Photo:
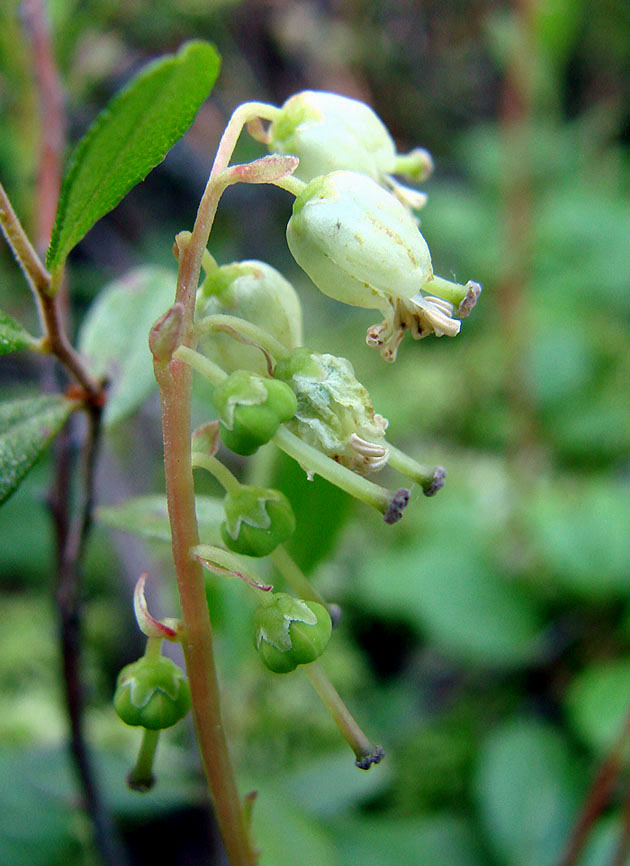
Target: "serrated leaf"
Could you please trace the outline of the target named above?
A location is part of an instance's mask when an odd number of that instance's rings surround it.
[[[220,59],[213,46],[203,41],[193,41],[184,45],[177,54],[159,60],[149,65],[106,106],[76,148],[62,186],[57,214],[47,257],[47,266],[53,270],[62,265],[69,253],[99,219],[115,207],[128,192],[162,161],[171,147],[188,129],[201,105],[209,94],[218,74]]]
[[[104,419],[105,426],[112,426],[136,410],[148,397],[156,387],[152,358],[148,341],[149,331],[157,319],[174,302],[176,273],[166,268],[146,267],[132,270],[121,279],[110,284],[102,290],[85,318],[79,334],[79,348],[95,378],[106,378],[109,384]]]
[[[71,412],[77,408],[77,404],[59,395],[44,395],[39,397],[16,400],[0,405],[0,504],[6,500],[16,489],[41,454],[64,425]]]
[[[147,539],[170,543],[171,538],[166,499],[161,495],[147,495],[130,499],[118,505],[101,507],[97,512],[97,519],[107,526],[141,536]],[[200,535],[204,543],[213,544],[221,544],[221,537],[219,527],[224,515],[222,500],[207,496],[196,496],[196,506]]]
[[[8,354],[26,348],[34,348],[37,342],[35,338],[26,331],[23,327],[0,309],[0,355]]]

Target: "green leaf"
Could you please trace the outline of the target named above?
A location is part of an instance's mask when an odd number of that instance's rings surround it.
[[[64,425],[71,412],[77,408],[77,404],[59,395],[44,395],[39,397],[16,400],[0,405],[0,504],[6,500],[16,489],[38,458]]]
[[[630,515],[630,499],[627,485],[614,482],[605,476],[593,483],[567,482],[541,485],[536,493],[528,499],[526,517],[533,543],[548,571],[547,579],[565,588],[588,598],[598,599],[618,596],[627,597],[630,591],[627,566],[630,555],[630,536],[627,531]]]
[[[568,715],[574,728],[585,742],[597,753],[604,754],[610,750],[619,737],[628,711],[628,698],[630,694],[630,658],[625,658],[593,664],[580,673],[574,680],[566,696],[566,706]]]
[[[184,45],[177,54],[155,61],[146,68],[106,106],[76,148],[64,180],[47,260],[48,267],[53,270],[61,266],[69,253],[97,221],[116,206],[126,194],[163,160],[169,149],[188,129],[201,105],[209,94],[218,74],[220,63],[219,56],[211,44],[200,41],[193,41]]]
[[[476,839],[473,827],[461,817],[443,814],[427,817],[397,818],[376,816],[342,820],[332,826],[336,834],[336,844],[343,864],[360,864],[364,866],[381,866],[386,863],[401,866],[476,866],[485,862]]]
[[[148,342],[149,331],[157,319],[174,302],[176,279],[175,272],[165,268],[145,267],[132,270],[121,279],[110,284],[102,290],[85,318],[79,336],[79,349],[86,359],[91,372],[97,378],[106,378],[109,382],[107,402],[103,422],[110,427],[120,421],[137,409],[156,387],[153,369],[153,361]]]
[[[568,746],[554,729],[537,723],[519,720],[510,722],[494,731],[481,750],[475,783],[476,797],[487,837],[502,862],[509,866],[547,866],[557,861],[568,837],[580,799],[579,785]]]
[[[278,786],[273,786],[268,782],[260,791],[253,808],[252,835],[261,851],[260,866],[295,866],[295,862],[308,862],[315,863],[319,866],[341,866],[334,843],[327,833],[324,825],[306,815],[292,799]],[[308,852],[307,860],[302,856],[296,857],[296,851],[304,855]]]
[[[148,539],[170,543],[171,538],[166,499],[161,495],[148,495],[130,499],[118,505],[100,507],[97,512],[97,519],[110,528],[128,532]],[[221,544],[220,524],[224,517],[222,500],[207,496],[197,495],[196,500],[196,508],[201,540],[209,544]]]
[[[0,355],[8,354],[26,348],[34,349],[37,345],[37,340],[31,335],[18,323],[0,309]]]
[[[411,548],[385,556],[368,559],[360,569],[358,593],[363,603],[381,614],[395,615],[412,622],[427,632],[431,639],[448,654],[463,661],[499,668],[522,664],[533,657],[542,624],[533,602],[508,580],[490,570],[475,551],[449,546],[444,543],[421,549]]]

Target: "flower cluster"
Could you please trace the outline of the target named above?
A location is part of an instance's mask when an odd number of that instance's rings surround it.
[[[283,547],[293,534],[297,523],[289,495],[264,485],[266,461],[259,461],[254,483],[243,484],[217,456],[221,445],[240,457],[250,457],[271,442],[297,461],[311,478],[318,474],[349,494],[380,511],[388,525],[399,520],[411,497],[408,487],[386,487],[372,480],[377,472],[397,470],[430,497],[444,484],[445,470],[440,466],[427,467],[400,451],[386,437],[389,422],[375,410],[369,393],[346,358],[312,351],[303,344],[301,302],[292,285],[270,265],[252,260],[218,265],[208,251],[195,250],[205,274],[196,294],[193,339],[183,339],[183,305],[175,304],[154,328],[149,342],[156,366],[164,370],[173,360],[190,365],[211,383],[215,417],[193,433],[191,467],[211,472],[224,488],[224,499],[217,506],[213,537],[189,548],[188,554],[213,573],[246,581],[258,601],[253,617],[254,644],[266,668],[284,674],[303,666],[353,748],[362,770],[381,760],[383,751],[366,740],[315,663],[330,641],[335,611],[306,580]],[[392,362],[406,331],[417,340],[430,334],[456,336],[482,290],[475,282],[460,285],[434,275],[429,248],[420,231],[414,211],[426,204],[424,192],[404,186],[395,175],[418,183],[432,172],[431,158],[423,148],[399,155],[385,126],[366,104],[334,94],[307,91],[290,98],[281,108],[255,103],[242,105],[234,114],[218,150],[233,147],[245,122],[251,134],[267,146],[272,153],[246,165],[229,166],[229,155],[211,176],[207,191],[218,200],[223,189],[234,182],[275,183],[296,196],[285,234],[293,258],[322,292],[342,303],[380,311],[383,321],[368,328],[367,343]],[[115,705],[123,720],[151,731],[172,724],[187,712],[190,703],[187,683],[172,663],[158,655],[160,640],[183,640],[177,620],[154,620],[147,612],[142,580],[136,593],[136,616],[149,641],[145,658],[121,672]],[[295,597],[262,582],[251,563],[267,557],[295,593]],[[183,231],[176,238],[175,250],[180,262],[197,236]]]

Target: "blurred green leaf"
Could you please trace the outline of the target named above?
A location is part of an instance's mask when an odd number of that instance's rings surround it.
[[[98,520],[111,528],[138,535],[150,540],[166,542],[170,544],[171,537],[166,498],[161,495],[147,495],[130,499],[116,505],[99,507],[96,515]],[[224,517],[222,500],[207,496],[197,495],[196,500],[196,508],[201,540],[205,543],[214,544],[221,544],[221,537],[219,527]]]
[[[44,395],[33,398],[29,398],[6,402],[0,405],[0,503],[4,502],[16,489],[38,458],[65,424],[71,413],[78,405],[60,395]]]
[[[218,74],[220,63],[219,56],[211,43],[192,41],[183,46],[177,54],[155,61],[139,73],[104,109],[76,148],[62,186],[56,219],[47,258],[47,266],[53,270],[62,265],[68,254],[94,224],[109,211],[164,158],[169,149],[188,129],[201,105],[209,94]]]
[[[176,274],[166,268],[142,267],[131,271],[122,278],[108,285],[100,292],[82,324],[79,336],[79,349],[86,358],[92,374],[98,378],[105,378],[109,381],[108,395],[103,422],[110,427],[137,409],[156,387],[152,357],[148,343],[149,331],[156,321],[173,303],[175,294]]]
[[[254,804],[252,830],[256,845],[261,851],[260,866],[295,866],[296,862],[307,862],[323,866],[342,866],[334,843],[320,822],[308,817],[286,793],[267,779]]]
[[[295,802],[299,803],[305,810],[323,819],[328,820],[358,806],[361,801],[371,797],[382,791],[390,783],[391,775],[386,762],[369,772],[357,771],[351,752],[345,748],[337,754],[325,754],[301,767],[287,779],[287,788]]]
[[[1,310],[0,311],[0,355],[8,354],[26,348],[33,348],[37,343],[36,339],[29,334],[22,326]]]
[[[0,774],[4,781],[0,789],[0,862],[5,866],[49,866],[70,857],[71,853],[79,847],[72,831],[72,811],[67,800],[61,797],[59,788],[63,785],[70,786],[68,769],[60,763],[54,769],[54,775],[48,775],[50,767],[42,752],[14,753],[2,750],[0,754]],[[42,760],[42,764],[34,768],[33,759],[36,753]]]
[[[630,658],[595,663],[579,673],[572,683],[566,695],[566,705],[568,716],[574,728],[583,740],[590,748],[599,753],[605,753],[611,749],[620,736],[624,722],[630,710]]]
[[[618,814],[605,817],[596,822],[588,838],[582,855],[577,862],[577,866],[602,866],[602,864],[616,864],[616,866],[628,866],[630,862],[630,854],[627,854],[622,863],[615,859],[622,839],[624,819],[622,815]]]
[[[404,819],[374,816],[358,819],[349,819],[333,826],[336,832],[336,846],[343,864],[360,864],[364,866],[438,866],[479,866],[483,861],[472,826],[460,817],[443,814],[437,814],[430,817],[419,817]]]
[[[462,661],[499,668],[522,664],[533,657],[542,625],[533,602],[506,578],[492,573],[476,553],[454,546],[438,545],[419,550],[409,549],[386,556],[368,559],[362,567],[358,591],[363,604],[382,615],[393,614],[416,624],[448,654]]]
[[[475,782],[475,795],[488,840],[503,863],[513,866],[547,866],[557,861],[573,824],[580,797],[580,790],[571,755],[566,743],[553,728],[535,722],[513,720],[494,731],[481,749]]]
[[[595,599],[617,595],[627,596],[630,592],[627,569],[630,558],[630,537],[627,528],[630,523],[630,495],[625,486],[604,477],[601,481],[588,483],[568,482],[544,485],[528,500],[526,518],[533,542],[548,571],[546,578],[576,592]]]

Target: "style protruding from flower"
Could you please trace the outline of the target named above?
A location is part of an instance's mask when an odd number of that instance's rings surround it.
[[[263,445],[271,440],[281,423],[288,421],[294,416],[297,409],[297,399],[290,387],[284,382],[256,375],[245,370],[239,370],[234,372],[220,385],[215,388],[213,395],[213,402],[217,411],[220,423],[219,431],[223,443],[235,453],[246,456],[253,454]]]
[[[328,354],[317,354],[304,347],[292,351],[287,358],[278,362],[273,375],[289,384],[298,399],[295,418],[286,425],[304,441],[358,474],[367,475],[381,469],[386,465],[389,453],[384,437],[388,424],[386,419],[375,412],[367,389],[356,379],[352,365],[347,359]]]
[[[287,229],[288,245],[296,261],[323,293],[346,304],[383,311],[384,321],[368,329],[367,343],[378,349],[386,360],[393,361],[406,329],[416,340],[431,334],[457,336],[462,325],[455,315],[468,315],[481,290],[477,283],[469,283],[465,286],[434,276],[429,248],[412,215],[399,201],[370,178],[353,171],[336,171],[312,181],[297,195]]]
[[[277,673],[287,673],[293,671],[298,665],[311,663],[322,654],[328,644],[332,630],[331,618],[326,608],[317,602],[300,600],[284,593],[274,593],[268,600],[257,608],[254,617],[256,647],[265,665],[271,670]]]
[[[226,494],[224,501],[225,520],[221,523],[220,532],[224,543],[233,552],[255,557],[267,556],[278,546],[289,539],[295,530],[296,522],[290,502],[284,494],[274,489],[261,488],[249,485],[241,485]]]

